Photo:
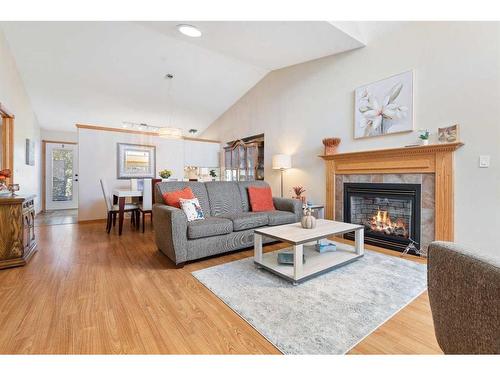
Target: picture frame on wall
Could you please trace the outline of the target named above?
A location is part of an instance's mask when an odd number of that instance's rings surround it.
[[[438,128],[438,142],[441,143],[451,143],[458,142],[459,140],[459,126],[458,124],[454,124],[454,125],[442,128]]]
[[[410,132],[414,130],[413,117],[413,83],[414,75],[412,70],[356,88],[355,93],[354,136],[355,139],[373,137],[404,132]]]
[[[155,178],[156,162],[156,147],[151,145],[132,144],[124,143],[117,143],[117,178],[120,179],[147,178]]]

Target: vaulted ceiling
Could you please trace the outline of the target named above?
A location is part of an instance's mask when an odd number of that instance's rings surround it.
[[[314,59],[362,47],[364,44],[356,33],[349,30],[353,25],[346,27],[327,22],[218,22],[171,21],[167,22],[2,22],[0,26],[9,44],[41,127],[46,129],[74,131],[76,122],[121,127],[123,121],[145,123],[157,126],[172,126],[184,129],[196,128],[201,131],[207,127],[270,71]],[[199,38],[190,38],[179,33],[175,27],[180,23],[188,23],[197,26],[204,34]],[[171,81],[163,78],[169,73],[175,75]]]

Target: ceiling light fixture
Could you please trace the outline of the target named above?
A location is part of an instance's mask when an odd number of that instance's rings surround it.
[[[202,34],[200,30],[194,26],[187,24],[178,24],[177,27],[178,31],[183,34],[190,37],[200,37]]]
[[[182,138],[182,130],[178,128],[165,127],[161,127],[160,129],[159,127],[159,136],[163,138],[169,138],[178,139]]]
[[[167,138],[181,139],[183,135],[182,130],[183,129],[171,127],[163,127],[155,126],[144,123],[137,123],[125,121],[121,123],[123,128],[138,131],[144,131],[152,133],[157,133],[160,137]]]

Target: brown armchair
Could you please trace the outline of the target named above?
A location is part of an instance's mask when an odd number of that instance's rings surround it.
[[[500,354],[500,255],[483,255],[450,242],[434,242],[429,246],[428,257],[428,290],[437,340],[444,353],[449,354]]]

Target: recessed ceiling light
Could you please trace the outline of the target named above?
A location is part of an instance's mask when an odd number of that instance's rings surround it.
[[[179,32],[187,36],[192,37],[200,37],[202,34],[200,30],[194,26],[186,24],[181,24],[176,26]]]

